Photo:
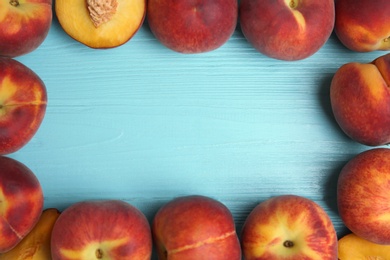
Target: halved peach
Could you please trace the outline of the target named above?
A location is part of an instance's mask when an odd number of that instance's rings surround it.
[[[338,260],[346,260],[367,259],[390,259],[390,245],[384,245],[373,243],[360,237],[353,233],[351,233],[339,239],[338,246]]]
[[[43,211],[38,222],[34,227],[23,240],[18,243],[16,247],[5,253],[0,255],[0,260],[8,260],[12,259],[17,260],[47,260],[51,259],[51,235],[53,227],[60,213],[56,208],[48,208]]]
[[[55,12],[59,22],[66,33],[74,39],[92,48],[100,49],[117,47],[124,44],[132,38],[142,25],[146,14],[146,0],[55,0]]]

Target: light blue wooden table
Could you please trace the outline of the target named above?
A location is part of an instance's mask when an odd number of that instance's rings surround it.
[[[78,201],[93,199],[122,199],[138,207],[151,220],[159,207],[174,197],[195,194],[210,196],[223,202],[232,212],[239,230],[250,211],[260,202],[272,196],[290,194],[305,196],[320,204],[329,213],[340,236],[348,232],[337,215],[336,198],[336,182],[340,170],[347,161],[360,152],[371,148],[352,141],[343,133],[335,122],[330,108],[329,89],[331,78],[340,65],[351,61],[368,62],[384,54],[383,52],[357,53],[347,50],[334,35],[318,53],[302,61],[290,62],[274,60],[261,55],[248,44],[238,27],[231,39],[219,49],[205,54],[187,55],[176,53],[166,48],[157,41],[145,23],[132,40],[120,47],[107,50],[93,50],[75,41],[66,34],[55,19],[45,42],[35,51],[17,59],[35,71],[46,84],[49,99],[46,116],[38,132],[26,146],[10,156],[27,165],[39,178],[45,194],[45,207],[55,207],[61,210]]]

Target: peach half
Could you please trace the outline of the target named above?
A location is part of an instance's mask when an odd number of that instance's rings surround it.
[[[348,234],[339,239],[338,244],[338,259],[341,260],[371,259],[375,260],[388,259],[390,258],[390,245],[383,245],[371,242],[360,237],[353,233]]]
[[[55,12],[59,22],[66,33],[74,39],[89,47],[97,49],[112,48],[122,45],[132,38],[142,25],[146,14],[146,0],[55,0]]]

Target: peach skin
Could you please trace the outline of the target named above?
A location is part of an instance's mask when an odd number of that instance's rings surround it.
[[[0,56],[14,57],[23,55],[31,52],[39,47],[47,37],[52,21],[52,0],[9,0],[5,1],[0,1]]]
[[[241,260],[241,251],[239,241],[236,232],[233,218],[230,212],[226,206],[217,200],[203,196],[193,195],[175,198],[161,207],[155,216],[152,225],[152,231],[159,259],[162,260],[196,260],[200,259],[217,260]]]
[[[372,63],[363,64],[354,62],[345,64],[337,70],[332,80],[330,88],[330,97],[332,110],[335,118],[340,127],[349,137],[358,142],[370,146],[378,146],[390,143],[390,54],[376,58]]]
[[[305,59],[317,52],[326,42],[333,31],[335,19],[335,13],[334,0],[315,0],[307,1],[285,0],[241,0],[239,10],[239,18],[241,29],[245,37],[252,46],[261,53],[272,58],[291,61]]]
[[[23,164],[11,158],[0,156],[0,253],[5,253],[13,248],[30,232],[39,220],[43,206],[43,192],[40,184],[37,178],[32,171]]]
[[[237,0],[215,0],[211,1],[195,0],[182,0],[178,1],[164,0],[148,0],[147,17],[148,23],[151,30],[154,35],[163,45],[172,50],[181,53],[191,54],[208,52],[219,48],[229,40],[236,28],[238,16],[238,5]]]
[[[374,1],[368,0],[337,0],[335,5],[336,11],[335,32],[340,40],[348,49],[359,52],[368,52],[378,50],[387,51],[385,50],[390,50],[390,22],[389,18],[390,8],[390,2],[387,0],[378,0]]]
[[[30,232],[18,244],[18,245],[9,251],[3,254],[0,254],[0,260],[51,260],[51,249],[50,245],[52,229],[60,213],[57,209],[53,208],[48,208],[43,211],[40,218],[38,222]]]
[[[30,69],[21,63],[10,58],[0,57],[0,155],[10,154],[17,151],[27,144],[31,140],[38,130],[44,118],[47,104],[47,94],[44,82]]]
[[[337,235],[331,220],[325,211],[317,204],[311,200],[300,196],[292,195],[280,195],[266,200],[257,205],[248,216],[243,227],[241,237],[241,242],[244,256],[246,260],[267,260],[271,259],[286,260],[319,259],[324,260],[333,260],[337,259]]]
[[[55,260],[99,260],[103,259],[108,260],[128,259],[135,260],[150,260],[152,252],[152,237],[149,223],[142,212],[130,204],[120,200],[96,200],[78,202],[65,209],[58,218],[53,228],[51,241],[52,259]]]
[[[353,233],[360,237],[373,243],[386,245],[390,245],[390,214],[389,209],[390,203],[388,199],[390,191],[390,149],[384,148],[375,148],[365,151],[357,155],[347,162],[341,171],[338,179],[337,190],[337,199],[339,214],[346,227],[350,229]]]

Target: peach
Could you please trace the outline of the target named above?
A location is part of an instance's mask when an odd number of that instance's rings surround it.
[[[40,46],[47,36],[52,22],[52,0],[9,0],[5,1],[0,1],[0,56],[14,57],[23,55],[31,52]]]
[[[376,58],[373,62],[365,64],[354,62],[346,63],[338,69],[333,77],[330,88],[330,97],[332,110],[335,118],[340,127],[349,137],[358,142],[370,146],[377,146],[386,144],[390,142],[390,54]]]
[[[258,204],[252,211],[247,218],[243,226],[241,237],[241,241],[244,255],[246,260],[266,260],[270,259],[287,260],[318,259],[325,260],[333,260],[337,259],[337,235],[331,220],[323,208],[313,201],[304,197],[293,195],[280,195],[266,200]]]
[[[3,254],[0,254],[0,260],[47,260],[51,259],[51,249],[50,245],[52,229],[60,213],[57,209],[53,208],[48,208],[43,211],[41,216],[38,222],[34,227],[18,244],[18,245],[11,250]]]
[[[338,179],[337,190],[337,198],[339,213],[342,220],[349,229],[358,236],[371,242],[379,244],[390,244],[390,211],[389,209],[390,203],[388,199],[390,191],[390,149],[382,148],[375,148],[363,152],[357,155],[348,162],[342,169]]]
[[[336,10],[335,33],[343,44],[350,50],[361,52],[368,52],[378,50],[390,50],[390,25],[389,21],[390,3],[388,0],[378,0],[374,1],[366,0],[337,0],[335,6]]]
[[[100,200],[96,201],[85,201],[76,203],[67,208],[61,213],[53,227],[51,243],[52,255],[53,260],[66,260],[64,259],[81,260],[103,259],[110,260],[122,259],[143,260],[150,259],[152,252],[152,239],[150,226],[146,218],[141,211],[126,202],[118,200]]]
[[[0,60],[0,155],[3,155],[15,152],[20,149],[29,142],[38,130],[45,115],[47,103],[47,95],[46,88],[42,80],[30,69],[21,63],[10,58],[1,57]]]
[[[370,242],[360,237],[353,233],[351,233],[339,239],[338,244],[338,260],[372,259],[373,260],[390,259],[390,245],[382,245]]]
[[[228,208],[220,202],[214,199],[203,196],[194,195],[175,198],[161,207],[155,216],[152,225],[152,231],[159,259],[162,260],[196,260],[200,259],[217,260],[237,260],[241,259],[241,251],[239,241],[237,236],[233,218]]]
[[[112,48],[122,45],[129,41],[138,31],[142,27],[146,12],[146,0],[134,0],[130,1],[124,0],[55,0],[55,11],[59,22],[65,32],[71,37],[77,41],[89,47],[97,49]]]
[[[172,50],[177,52],[191,54],[208,52],[216,49],[220,47],[228,41],[234,32],[237,24],[238,8],[238,4],[236,0],[215,0],[211,1],[195,0],[183,0],[179,1],[163,0],[148,0],[147,17],[150,29],[154,35],[163,45]]]
[[[43,206],[43,192],[40,183],[32,171],[23,164],[11,158],[0,156],[0,253],[5,253],[13,248],[30,232],[39,220]]]
[[[335,11],[334,0],[317,0],[309,1],[287,0],[241,0],[239,10],[239,19],[242,32],[250,44],[261,53],[272,58],[291,61],[305,59],[317,52],[326,42],[333,31],[335,19]]]

